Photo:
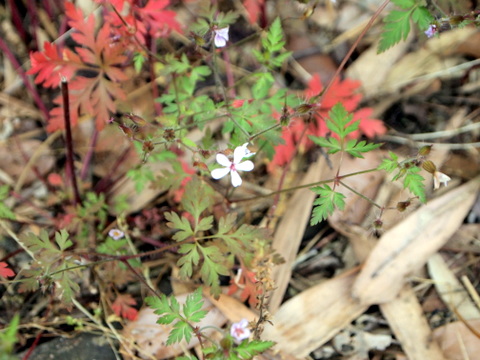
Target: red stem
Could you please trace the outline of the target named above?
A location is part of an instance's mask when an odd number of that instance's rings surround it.
[[[74,193],[73,204],[75,206],[82,203],[80,195],[78,188],[74,169],[73,152],[73,143],[70,119],[69,99],[68,82],[64,77],[61,82],[62,97],[63,101],[64,116],[66,135],[66,169],[67,175],[70,179]]]

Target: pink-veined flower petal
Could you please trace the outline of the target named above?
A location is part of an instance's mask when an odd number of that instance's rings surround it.
[[[251,333],[250,329],[248,327],[248,320],[244,319],[243,318],[240,322],[234,323],[232,325],[230,331],[231,336],[236,340],[239,342],[250,337]]]
[[[240,176],[237,171],[231,171],[231,182],[233,187],[237,187],[241,185],[242,184],[242,180]]]
[[[235,165],[235,169],[241,171],[249,171],[253,170],[254,167],[254,163],[251,161],[248,160],[241,163]]]
[[[230,168],[224,167],[225,168],[220,168],[212,170],[211,173],[212,178],[216,179],[217,180],[222,178],[227,175],[230,171]]]
[[[230,167],[232,163],[228,158],[228,157],[223,154],[217,154],[216,157],[216,161],[221,165],[229,168]]]

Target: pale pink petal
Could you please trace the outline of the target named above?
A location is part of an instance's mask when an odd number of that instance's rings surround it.
[[[222,178],[227,175],[230,172],[230,168],[219,168],[211,171],[211,177],[217,180]]]
[[[231,182],[233,187],[237,187],[241,185],[242,184],[242,180],[240,176],[237,171],[231,171]]]
[[[229,39],[229,33],[228,35],[229,27],[227,27],[225,28],[219,29],[214,31],[215,33],[214,42],[216,47],[224,47]]]
[[[228,157],[223,154],[217,154],[216,156],[216,160],[219,164],[228,168],[230,168],[230,167],[232,163],[228,158]]]
[[[235,169],[237,170],[244,171],[249,171],[253,170],[254,166],[254,163],[251,161],[248,160],[241,163],[235,165]]]

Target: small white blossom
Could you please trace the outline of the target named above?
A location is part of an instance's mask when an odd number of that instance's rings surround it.
[[[111,229],[108,234],[111,237],[115,240],[118,240],[124,237],[124,233],[121,230],[117,229]]]
[[[230,330],[230,333],[233,338],[239,342],[250,337],[251,333],[250,329],[248,327],[248,320],[246,319],[242,319],[241,321],[237,323],[233,323]]]
[[[439,185],[444,184],[444,186],[447,186],[449,180],[450,182],[451,178],[445,174],[438,171],[435,171],[433,175],[434,185],[434,190],[436,190],[441,186]]]
[[[255,153],[250,152],[247,148],[248,143],[246,143],[241,146],[238,146],[234,151],[233,162],[228,159],[224,154],[217,154],[216,159],[219,164],[223,166],[223,168],[214,169],[211,173],[212,177],[217,180],[225,176],[230,172],[232,186],[237,187],[242,184],[242,180],[238,172],[239,171],[249,171],[253,170],[254,166],[252,161],[248,160],[241,162],[243,158],[251,156],[255,154]]]
[[[224,47],[229,39],[229,27],[224,27],[226,28],[218,29],[214,30],[215,35],[214,38],[214,42],[216,47]]]

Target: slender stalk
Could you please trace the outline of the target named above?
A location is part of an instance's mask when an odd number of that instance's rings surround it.
[[[73,205],[75,206],[82,203],[79,191],[78,189],[76,177],[74,169],[73,152],[73,143],[71,127],[70,119],[69,98],[68,83],[66,78],[62,78],[61,83],[61,87],[63,103],[66,138],[66,167],[67,175],[70,179],[72,186],[74,194],[73,201]]]

